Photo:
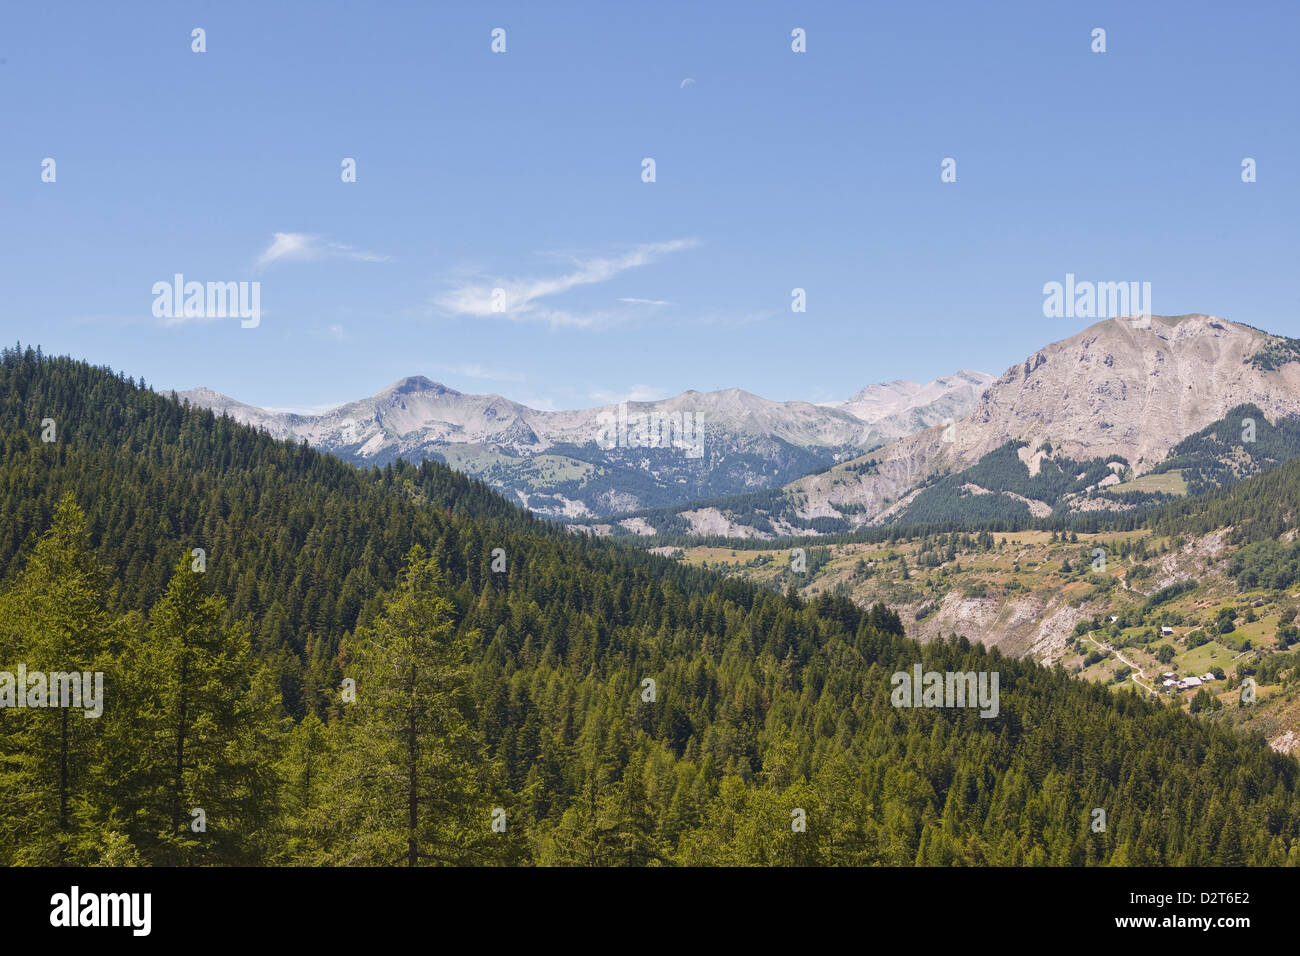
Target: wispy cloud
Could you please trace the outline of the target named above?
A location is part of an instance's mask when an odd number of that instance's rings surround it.
[[[276,232],[271,243],[258,258],[255,267],[262,269],[278,261],[310,261],[328,258],[345,258],[357,261],[380,262],[388,260],[388,256],[365,252],[348,245],[331,241],[321,236],[303,233],[292,233]]]
[[[504,278],[466,282],[455,286],[435,297],[434,304],[446,313],[459,316],[488,317],[498,316],[515,321],[545,322],[554,326],[588,328],[605,324],[623,317],[619,311],[576,312],[547,305],[543,300],[562,295],[576,288],[607,281],[628,270],[651,264],[665,255],[694,247],[699,243],[694,239],[678,239],[666,242],[643,244],[620,256],[574,258],[574,269],[562,275],[544,278]]]
[[[444,371],[455,373],[470,378],[480,380],[521,383],[527,380],[524,375],[489,369],[475,363],[456,366],[442,366]]]
[[[605,390],[595,389],[590,391],[591,398],[603,404],[617,404],[621,402],[647,402],[656,401],[668,397],[668,391],[660,387],[639,384],[631,386],[626,392],[613,392]]]
[[[668,306],[673,305],[676,303],[660,300],[656,300],[644,298],[626,297],[618,298],[618,301],[623,303],[658,306]]]

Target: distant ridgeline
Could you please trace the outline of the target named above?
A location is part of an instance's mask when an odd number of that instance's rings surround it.
[[[807,602],[543,523],[435,462],[364,470],[164,398],[109,370],[10,349],[0,359],[0,670],[103,672],[103,716],[60,726],[58,711],[0,710],[0,864],[846,864],[1300,864],[1300,764],[1220,725],[954,639],[921,646],[905,637],[897,614],[828,595]],[[916,671],[999,676],[997,709],[893,706],[890,675]],[[1223,517],[1239,505],[1225,496],[1213,505]]]
[[[642,545],[704,546],[725,547],[735,550],[770,550],[777,546],[842,544],[847,543],[916,540],[930,535],[987,530],[995,533],[1029,529],[1087,532],[1149,530],[1161,536],[1196,535],[1227,529],[1226,542],[1235,544],[1275,540],[1300,523],[1300,457],[1293,457],[1276,466],[1266,461],[1257,474],[1235,480],[1230,470],[1227,483],[1194,496],[1153,496],[1150,506],[1119,512],[1103,511],[1062,514],[1059,510],[1041,519],[1025,515],[989,520],[938,521],[922,524],[874,526],[853,532],[774,539],[741,539],[718,536],[661,536],[639,539]],[[1285,434],[1296,425],[1291,418],[1280,421],[1278,431]]]
[[[1300,418],[1286,417],[1271,423],[1257,406],[1245,403],[1230,410],[1223,418],[1178,442],[1162,462],[1140,478],[1102,487],[1098,484],[1112,474],[1111,463],[1128,468],[1130,463],[1119,455],[1080,461],[1060,456],[1042,457],[1035,475],[1017,453],[1029,443],[1011,440],[960,472],[928,477],[913,500],[881,526],[852,530],[847,519],[827,516],[810,519],[797,516],[798,503],[779,488],[699,502],[688,508],[677,507],[641,510],[625,517],[641,518],[659,533],[643,542],[656,545],[714,544],[741,547],[767,547],[762,539],[741,542],[721,536],[693,536],[685,511],[713,506],[728,518],[768,535],[777,535],[777,521],[789,522],[829,541],[874,540],[957,529],[1006,531],[1032,528],[1090,530],[1140,527],[1155,509],[1186,496],[1165,491],[1152,478],[1167,474],[1193,498],[1273,469],[1300,456]],[[1098,498],[1125,507],[1123,512],[1077,510],[1079,502]],[[1033,516],[1030,501],[1051,507],[1051,515]],[[633,533],[613,523],[615,535]],[[839,505],[846,516],[855,509]],[[868,460],[859,470],[876,466]]]

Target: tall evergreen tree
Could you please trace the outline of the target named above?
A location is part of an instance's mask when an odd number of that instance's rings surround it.
[[[126,744],[135,752],[132,768],[121,778],[137,841],[149,859],[159,863],[238,862],[255,860],[274,821],[277,784],[275,773],[281,707],[274,673],[254,658],[249,633],[243,625],[225,625],[225,600],[205,593],[203,572],[194,570],[188,553],[178,560],[165,594],[151,612],[145,635],[128,650],[127,676],[135,722]]]
[[[357,635],[347,676],[354,674],[356,701],[345,705],[342,718],[331,727],[337,742],[327,800],[312,814],[325,837],[321,862],[373,865],[458,865],[508,860],[516,842],[510,835],[509,809],[493,801],[501,796],[485,747],[471,725],[472,705],[465,690],[471,673],[465,657],[471,636],[457,634],[443,574],[436,560],[417,546],[409,551],[397,587],[374,622]],[[505,832],[493,831],[494,819],[504,822]]]
[[[12,676],[0,716],[0,860],[10,864],[48,865],[94,861],[99,840],[85,825],[110,796],[89,785],[102,758],[102,698],[97,715],[83,693],[110,695],[115,688],[103,671],[111,666],[107,653],[120,624],[106,611],[102,571],[91,549],[85,514],[68,494],[56,506],[50,529],[37,542],[24,570],[0,602],[0,658]],[[28,677],[18,684],[19,664]]]

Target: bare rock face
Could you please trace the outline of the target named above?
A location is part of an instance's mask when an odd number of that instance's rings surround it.
[[[1220,418],[1234,406],[1251,401],[1272,416],[1300,414],[1300,364],[1292,363],[1274,371],[1254,366],[1249,360],[1275,337],[1250,327],[1199,313],[1178,317],[1151,317],[1148,324],[1125,318],[1104,320],[1067,339],[1052,344],[1007,370],[985,393],[966,420],[957,427],[957,447],[964,456],[983,454],[1010,438],[1025,439],[1033,449],[1049,440],[1066,456],[1077,459],[1119,456],[1127,459],[1139,475],[1151,468],[1182,438]]]
[[[1179,440],[1219,419],[1234,406],[1251,401],[1271,417],[1300,414],[1300,361],[1273,367],[1251,360],[1279,337],[1210,315],[1194,314],[1175,317],[1122,318],[1103,320],[1068,338],[1046,346],[1010,368],[983,393],[969,414],[948,428],[938,427],[894,441],[864,457],[787,485],[803,518],[838,515],[837,504],[863,508],[852,520],[863,524],[885,518],[918,482],[934,474],[966,468],[1011,439],[1027,441],[1026,462],[1033,472],[1039,447],[1049,441],[1056,453],[1070,458],[1123,457],[1139,475],[1153,468]],[[863,470],[866,459],[875,459],[878,464]]]
[[[965,416],[995,379],[992,375],[972,370],[961,370],[950,375],[935,379],[923,385],[907,380],[866,386],[847,401],[827,403],[825,407],[839,408],[872,425],[872,435],[884,442]]]
[[[1016,657],[1028,655],[1047,663],[1062,653],[1077,621],[1084,619],[1089,615],[1071,604],[1061,592],[1045,591],[980,598],[965,598],[955,588],[947,592],[937,608],[920,620],[914,620],[920,605],[905,605],[898,608],[904,619],[908,634],[924,642],[941,639],[953,633],[959,633],[988,647],[996,647],[1004,653]]]

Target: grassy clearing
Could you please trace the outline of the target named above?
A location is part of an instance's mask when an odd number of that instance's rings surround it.
[[[1113,493],[1135,492],[1162,493],[1180,496],[1187,495],[1187,483],[1181,472],[1177,470],[1167,472],[1144,475],[1138,478],[1109,487],[1106,491]]]

